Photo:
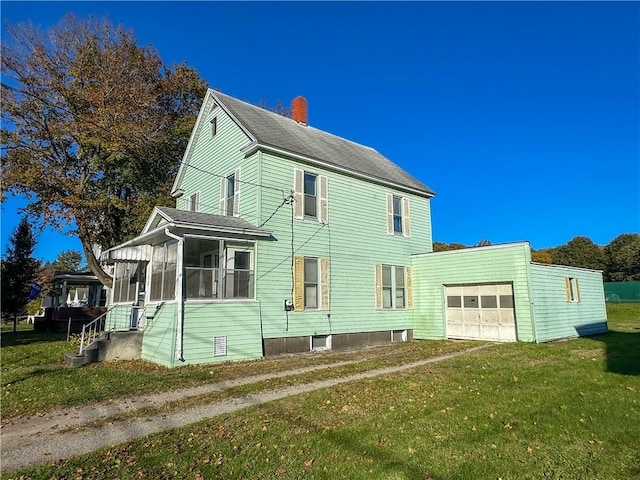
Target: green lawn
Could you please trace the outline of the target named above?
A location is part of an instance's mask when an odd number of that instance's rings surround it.
[[[68,368],[61,362],[65,353],[77,350],[77,346],[65,340],[65,334],[52,334],[32,332],[2,333],[1,383],[2,387],[2,417],[5,422],[17,416],[37,414],[51,409],[79,405],[122,397],[164,391],[219,381],[304,367],[319,364],[329,364],[347,360],[369,360],[362,368],[372,368],[399,364],[470,347],[474,342],[450,342],[440,341],[400,344],[355,352],[308,355],[212,365],[192,366],[170,369],[140,360],[97,363],[80,368]],[[244,393],[276,386],[275,382],[243,387]],[[349,366],[331,371],[332,376],[341,376],[354,372]],[[309,374],[298,379],[298,383],[312,379]]]
[[[106,478],[285,479],[311,478],[322,479],[597,479],[610,480],[640,478],[640,305],[608,305],[610,332],[604,335],[540,345],[517,343],[501,345],[392,376],[361,381],[293,397],[149,437],[67,461],[25,470],[10,478],[39,479]]]

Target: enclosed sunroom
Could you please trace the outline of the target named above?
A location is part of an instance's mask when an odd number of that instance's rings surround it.
[[[199,363],[226,359],[261,357],[262,351],[259,312],[259,305],[255,298],[255,259],[258,239],[269,239],[271,233],[236,217],[213,215],[156,206],[141,235],[121,245],[103,252],[101,260],[114,265],[114,280],[111,300],[106,322],[106,330],[144,330],[141,357],[168,366],[173,366],[182,362]],[[184,351],[189,351],[189,360],[184,358]],[[185,331],[186,320],[189,324]]]

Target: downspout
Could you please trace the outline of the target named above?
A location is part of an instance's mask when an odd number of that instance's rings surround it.
[[[533,343],[539,343],[537,333],[537,329],[535,311],[536,310],[533,296],[532,279],[532,273],[531,269],[532,263],[531,256],[531,252],[529,244],[523,246],[525,254],[526,269],[527,279],[527,284],[529,299],[530,310],[531,320],[531,326],[533,339]]]
[[[176,276],[176,282],[179,286],[176,296],[178,306],[177,319],[177,344],[178,360],[185,363],[183,341],[184,333],[184,312],[183,289],[183,256],[184,238],[170,232],[168,228],[164,228],[164,232],[167,237],[177,240],[178,244]]]

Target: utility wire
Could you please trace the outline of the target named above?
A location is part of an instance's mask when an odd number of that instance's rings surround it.
[[[118,138],[128,143],[131,139],[121,134],[112,132],[110,129],[93,121],[89,118],[83,118],[78,114],[61,105],[57,105],[48,100],[28,91],[11,86],[3,82],[1,84],[3,88],[29,96],[53,108],[64,112],[85,123],[91,124],[110,135]],[[178,163],[185,166],[206,174],[219,178],[228,178],[228,175],[224,175],[218,174],[185,162],[179,159]],[[284,198],[286,197],[284,189],[241,180],[235,180],[239,183],[280,192]]]

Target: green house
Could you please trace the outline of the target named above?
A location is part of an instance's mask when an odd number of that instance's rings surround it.
[[[113,265],[114,278],[106,329],[143,331],[142,358],[168,366],[257,358],[270,355],[357,347],[407,341],[416,338],[488,338],[505,341],[541,341],[607,329],[600,272],[532,264],[527,244],[432,254],[430,200],[435,192],[373,149],[308,126],[306,100],[299,96],[293,103],[291,119],[209,89],[204,100],[173,187],[176,208],[156,207],[139,236],[102,254],[102,261]],[[484,323],[507,320],[508,297],[512,305],[511,327],[491,330]],[[477,329],[471,318],[473,294],[481,312]],[[492,308],[487,285],[495,285]],[[558,309],[562,310],[562,324],[558,323]],[[569,300],[565,290],[576,291]]]

